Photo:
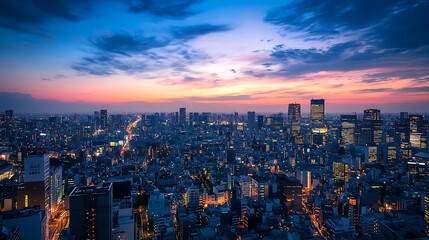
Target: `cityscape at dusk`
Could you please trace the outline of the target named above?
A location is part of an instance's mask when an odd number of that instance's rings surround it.
[[[429,0],[323,0],[247,0],[241,1],[203,0],[0,0],[0,240],[347,240],[429,240]]]

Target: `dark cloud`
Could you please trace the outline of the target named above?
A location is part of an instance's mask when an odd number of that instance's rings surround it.
[[[424,86],[420,87],[409,87],[403,88],[396,90],[397,92],[408,93],[416,93],[420,92],[423,93],[428,93],[429,91],[429,86]]]
[[[177,40],[183,40],[187,41],[203,35],[216,32],[227,31],[231,29],[229,26],[225,25],[200,24],[202,25],[197,25],[182,27],[177,27],[173,28],[172,32],[173,34],[173,38]]]
[[[390,88],[377,88],[375,89],[361,89],[352,91],[352,92],[360,94],[368,93],[372,93],[385,92],[393,90]]]
[[[227,101],[244,100],[254,100],[259,98],[254,98],[254,96],[250,95],[235,95],[231,96],[225,95],[226,96],[210,97],[205,98],[201,97],[190,97],[189,100],[194,101]]]
[[[54,80],[61,79],[65,78],[65,75],[61,74],[57,74],[50,78],[43,78],[40,80],[46,81],[50,81]]]
[[[290,31],[303,32],[307,33],[310,38],[333,37],[329,35],[365,29],[369,34],[378,38],[393,40],[394,42],[385,41],[386,44],[409,46],[410,44],[414,47],[418,46],[417,41],[423,42],[425,46],[428,42],[429,33],[423,33],[427,28],[429,23],[428,8],[428,2],[425,0],[380,0],[376,1],[366,0],[340,1],[336,0],[327,0],[323,1],[313,0],[302,0],[300,1],[295,1],[285,6],[268,12],[265,18],[265,21],[281,26]]]
[[[5,1],[0,1],[0,27],[40,35],[47,36],[47,34],[43,27],[46,22],[51,19],[61,19],[69,21],[78,21],[88,16],[91,11],[91,1],[81,0],[75,0],[71,1],[67,0],[26,0],[12,1],[7,0]]]
[[[178,73],[187,71],[189,65],[197,63],[202,64],[205,62],[210,61],[211,57],[201,50],[195,49],[188,45],[187,41],[200,36],[214,32],[225,31],[231,28],[224,25],[216,25],[204,24],[199,25],[175,28],[162,39],[152,36],[146,36],[142,31],[130,32],[116,32],[103,34],[95,37],[89,40],[92,52],[73,65],[73,69],[83,74],[98,75],[103,76],[117,74],[119,70],[129,74],[143,73],[150,70],[154,71],[162,69],[170,69]]]
[[[370,74],[363,76],[362,82],[368,83],[385,82],[406,79],[412,79],[417,82],[425,82],[427,78],[428,75],[429,77],[429,68],[427,69],[416,69],[404,70],[385,72],[378,73],[374,74]]]
[[[133,54],[142,53],[150,49],[156,48],[163,47],[167,46],[170,42],[170,40],[160,40],[155,37],[145,37],[143,33],[138,33],[134,34],[125,32],[120,32],[118,33],[114,33],[104,34],[95,38],[91,40],[92,45],[98,49],[107,52],[119,54],[129,56]]]
[[[415,50],[411,50],[405,51],[401,49],[387,49],[381,50],[375,47],[366,45],[358,41],[351,41],[332,45],[326,49],[317,49],[313,48],[307,49],[288,49],[277,47],[273,49],[270,55],[270,65],[278,65],[280,70],[270,73],[266,71],[261,71],[253,70],[247,71],[244,73],[257,77],[276,76],[289,77],[294,77],[304,75],[310,73],[316,73],[322,71],[344,71],[363,70],[377,68],[405,67],[426,69],[429,64],[429,47]],[[367,82],[375,81],[371,78],[365,77]],[[266,67],[266,62],[259,63]]]
[[[198,79],[193,77],[187,76],[186,75],[183,79],[183,82],[191,82],[198,81]]]
[[[363,70],[384,67],[408,67],[426,69],[429,64],[429,16],[429,0],[382,0],[378,1],[362,0],[345,1],[331,0],[324,1],[312,0],[302,0],[293,2],[283,7],[268,12],[264,20],[279,26],[289,32],[304,33],[306,40],[320,41],[328,43],[330,39],[340,39],[344,36],[355,40],[334,44],[330,44],[324,49],[288,49],[281,45],[274,46],[271,55],[274,63],[281,65],[281,70],[275,74],[288,77],[323,71],[340,71]],[[373,82],[384,81],[383,77],[373,77],[367,76],[362,81],[367,82]],[[416,81],[423,82],[425,78],[416,77]]]
[[[195,4],[202,2],[202,0],[173,0],[175,1],[167,0],[124,0],[128,5],[131,12],[137,13],[144,12],[148,12],[154,15],[162,17],[183,18],[187,17],[197,13],[190,8]]]

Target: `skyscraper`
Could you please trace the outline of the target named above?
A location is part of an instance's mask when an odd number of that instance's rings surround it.
[[[300,131],[301,115],[301,108],[300,104],[295,103],[291,103],[288,107],[288,124],[291,128],[293,133],[294,132]]]
[[[69,225],[71,234],[75,235],[75,239],[104,240],[110,240],[112,233],[112,183],[106,183],[101,186],[91,186],[77,187],[70,193],[69,198],[70,223]]]
[[[186,121],[186,108],[180,108],[179,113],[180,124],[185,125]]]
[[[257,121],[258,129],[262,129],[262,128],[264,124],[264,116],[262,115],[258,115],[257,117]]]
[[[101,129],[106,130],[108,129],[108,115],[107,110],[103,109],[105,110],[100,110],[100,123]]]
[[[409,115],[410,127],[410,131],[413,133],[422,133],[424,117],[424,115]]]
[[[380,110],[376,109],[365,109],[364,112],[364,120],[378,120],[382,119],[380,117]]]
[[[255,128],[256,120],[256,116],[254,111],[249,111],[247,115],[248,117],[248,126],[250,129],[254,129]]]
[[[311,104],[310,108],[311,112],[311,123],[313,127],[320,127],[324,122],[325,104],[325,100],[323,99],[311,99]]]
[[[341,115],[341,143],[345,145],[354,145],[356,144],[355,137],[356,126],[357,116],[355,115]]]
[[[380,110],[376,109],[368,109],[364,110],[364,119],[365,123],[364,124],[369,131],[369,137],[368,135],[369,141],[371,141],[377,143],[382,143],[383,127],[383,122],[381,119],[380,114]]]
[[[24,185],[18,189],[17,196],[18,208],[28,207],[33,206],[40,206],[42,210],[45,209],[49,209],[50,203],[50,194],[49,175],[50,171],[49,166],[49,155],[46,154],[42,155],[33,155],[29,156],[24,159]]]

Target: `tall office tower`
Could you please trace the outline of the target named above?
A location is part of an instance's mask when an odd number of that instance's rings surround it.
[[[231,164],[235,164],[236,162],[236,155],[234,149],[228,149],[227,152],[227,163]]]
[[[364,112],[364,120],[378,120],[382,119],[380,117],[380,110],[376,109],[365,109]]]
[[[356,144],[355,137],[356,126],[357,116],[355,115],[341,115],[341,143],[345,145],[354,145]]]
[[[409,115],[410,127],[410,131],[413,133],[422,133],[423,131],[423,129],[424,115]]]
[[[15,130],[14,125],[15,127],[14,115],[14,111],[12,110],[7,110],[3,113],[0,113],[0,143],[7,143],[13,141],[13,131]]]
[[[402,143],[405,143],[410,141],[410,120],[407,112],[401,112],[400,115],[400,117],[395,120],[395,132],[399,139]]]
[[[210,112],[203,112],[202,115],[202,119],[203,123],[208,124],[210,122],[211,114]]]
[[[323,99],[311,99],[311,104],[310,108],[311,112],[311,123],[313,127],[318,127],[322,126],[324,122],[325,106],[325,100]]]
[[[356,197],[351,197],[350,196],[348,206],[349,204],[349,217],[348,215],[349,223],[353,224],[356,228],[357,228],[359,224],[359,199],[354,198]]]
[[[254,111],[249,111],[247,115],[248,119],[248,126],[250,129],[254,129],[256,124],[256,116]]]
[[[33,206],[40,206],[42,210],[49,209],[50,203],[50,192],[49,175],[50,171],[49,166],[50,163],[48,154],[42,155],[33,155],[29,156],[24,159],[24,185],[17,190],[17,194],[18,208],[21,208]]]
[[[75,235],[75,239],[102,240],[110,240],[112,235],[112,183],[106,183],[101,186],[91,186],[75,187],[69,196],[69,203],[70,221],[69,226],[71,235]]]
[[[124,120],[123,115],[119,114],[115,114],[117,115],[112,115],[111,118],[111,125],[113,129],[113,130],[117,130],[125,128],[124,127]]]
[[[101,123],[100,116],[100,112],[98,111],[94,111],[94,116],[93,121],[94,121],[93,123],[94,129],[98,129],[100,126],[100,121]]]
[[[62,181],[62,167],[63,166],[59,165],[50,168],[50,197],[51,203],[50,201],[50,206],[53,211],[55,211],[57,207],[60,203],[62,199],[63,192]]]
[[[367,109],[365,110],[364,111],[364,124],[363,128],[366,128],[368,131],[368,137],[367,135],[368,141],[369,141],[377,143],[377,144],[382,143],[383,137],[383,122],[381,119],[380,114],[380,110],[376,109]]]
[[[106,130],[108,129],[108,115],[107,110],[103,109],[105,110],[100,110],[100,125],[101,129]]]
[[[426,235],[429,236],[429,192],[423,192],[421,196],[421,209],[424,214],[424,218],[426,222]]]
[[[258,115],[257,118],[257,125],[258,129],[262,129],[264,124],[264,116],[262,115]]]
[[[376,143],[377,144],[379,144],[383,142],[383,121],[381,120],[372,120],[371,123],[371,135],[372,141]]]
[[[291,127],[292,131],[292,132],[296,132],[300,131],[301,115],[301,108],[300,104],[294,103],[288,105],[288,125]]]
[[[179,113],[180,124],[185,125],[186,121],[186,108],[180,108]]]
[[[174,122],[177,123],[179,122],[179,112],[175,112],[174,115]]]

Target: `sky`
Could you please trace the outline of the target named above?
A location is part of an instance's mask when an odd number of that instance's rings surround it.
[[[179,107],[187,107],[190,111],[237,112],[286,112],[288,103],[300,103],[304,112],[309,111],[310,98],[325,98],[327,113],[361,112],[367,108],[378,108],[385,112],[429,112],[429,0],[353,0],[349,1],[331,0],[292,0],[288,1],[270,0],[174,0],[22,0],[18,1],[0,1],[0,110],[13,108],[18,112],[89,112],[101,107],[120,112],[154,112],[177,111]]]

